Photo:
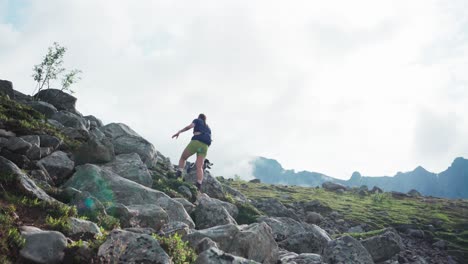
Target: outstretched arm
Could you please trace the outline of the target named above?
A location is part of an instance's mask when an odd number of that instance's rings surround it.
[[[180,134],[193,128],[195,125],[196,124],[192,123],[191,124],[178,131],[177,133],[172,136],[172,138],[178,138],[178,137]]]

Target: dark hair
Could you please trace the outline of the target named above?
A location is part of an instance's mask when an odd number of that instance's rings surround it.
[[[202,114],[199,114],[198,118],[201,119],[206,122],[206,118],[205,114],[201,113]]]

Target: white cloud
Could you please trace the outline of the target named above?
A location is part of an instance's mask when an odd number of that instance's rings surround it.
[[[169,138],[174,132],[190,122],[200,112],[206,113],[214,134],[214,141],[208,156],[215,164],[215,173],[224,175],[249,174],[247,158],[260,155],[278,159],[287,168],[319,171],[336,177],[347,178],[357,169],[365,175],[393,174],[400,170],[411,170],[419,164],[435,171],[443,170],[455,156],[468,155],[460,148],[451,149],[438,156],[438,162],[420,155],[414,143],[438,139],[439,134],[425,133],[428,137],[414,138],[425,130],[420,112],[424,109],[445,121],[447,112],[463,113],[468,100],[466,71],[468,67],[467,5],[464,1],[351,1],[214,1],[184,2],[162,1],[49,0],[45,1],[30,1],[22,13],[20,26],[0,20],[0,35],[9,37],[0,39],[0,78],[12,80],[16,88],[25,92],[32,92],[31,70],[52,42],[57,41],[69,48],[65,60],[69,66],[83,70],[83,79],[76,87],[79,109],[85,114],[93,114],[108,122],[125,122],[155,144],[156,148],[176,162],[190,135],[184,135],[176,142]],[[460,131],[467,131],[467,123],[460,113],[457,120]],[[468,146],[461,136],[452,144]],[[13,1],[0,0],[0,8]]]

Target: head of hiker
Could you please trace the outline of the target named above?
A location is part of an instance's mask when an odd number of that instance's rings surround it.
[[[180,134],[193,128],[193,136],[191,140],[187,146],[184,150],[179,161],[179,168],[177,172],[177,177],[181,177],[183,173],[183,169],[185,168],[185,163],[188,158],[196,153],[196,163],[197,177],[196,186],[200,192],[203,180],[203,164],[205,159],[207,155],[208,149],[212,142],[211,135],[211,130],[206,121],[207,119],[205,114],[199,114],[197,118],[192,121],[192,123],[180,130],[172,136],[177,139]]]

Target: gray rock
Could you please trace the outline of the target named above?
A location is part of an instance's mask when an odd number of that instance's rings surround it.
[[[171,236],[175,234],[177,234],[182,237],[186,235],[190,232],[190,229],[188,225],[182,222],[169,222],[171,223],[164,224],[158,232],[165,236]]]
[[[347,190],[347,187],[341,184],[332,182],[325,182],[322,184],[322,188],[323,188],[330,191]]]
[[[419,238],[421,239],[425,237],[423,236],[425,236],[423,231],[418,229],[408,229],[406,233],[410,236],[415,238]]]
[[[141,159],[150,169],[156,166],[157,160],[157,152],[152,144],[138,134],[126,125],[119,123],[112,123],[105,126],[98,128],[108,137],[109,137],[114,145],[114,150],[116,155],[122,154],[137,153]]]
[[[289,254],[282,257],[280,257],[280,263],[283,264],[322,264],[322,258],[320,255],[311,253],[306,253],[298,254],[292,253],[294,254]]]
[[[12,82],[11,82],[7,80],[0,80],[0,95],[7,96],[11,99],[15,99],[15,96]]]
[[[63,126],[71,128],[74,128],[87,131],[89,127],[88,121],[77,115],[67,111],[59,111],[50,118],[54,120],[55,120],[62,124]]]
[[[297,220],[300,218],[291,210],[290,210],[283,205],[280,201],[274,198],[268,198],[264,199],[261,199],[253,201],[253,205],[258,209],[262,211],[269,216],[280,217],[289,217]]]
[[[30,107],[39,112],[43,114],[46,118],[50,118],[55,114],[58,112],[57,108],[53,106],[53,105],[46,102],[40,101],[32,101],[27,103]]]
[[[211,247],[203,252],[198,256],[196,261],[195,264],[253,264],[257,263],[259,264],[261,263],[255,261],[236,256],[226,253],[219,249],[215,247]]]
[[[158,205],[152,204],[146,204],[142,205],[128,205],[127,207],[132,217],[130,221],[132,227],[149,227],[158,230],[165,224],[168,222],[168,215],[166,211]]]
[[[223,189],[225,193],[229,194],[234,200],[243,203],[248,203],[249,201],[246,196],[239,191],[233,188],[228,185],[224,184],[222,184],[222,189]]]
[[[76,206],[79,214],[84,215],[93,216],[99,214],[107,214],[104,206],[99,200],[94,197],[87,191],[82,192],[73,188],[67,187],[69,188],[65,188],[65,192],[68,192],[71,196],[69,204]]]
[[[115,156],[114,151],[114,147],[110,140],[106,138],[99,139],[92,135],[90,139],[84,143],[83,143],[73,152],[75,163],[76,165],[80,165],[88,163],[96,164],[100,164],[109,162],[114,160]]]
[[[40,135],[40,147],[51,148],[55,150],[56,149],[64,142],[62,140],[54,136],[46,135]]]
[[[40,147],[36,145],[32,145],[32,147],[26,152],[26,156],[31,160],[40,160],[42,156],[41,155],[41,149]]]
[[[6,138],[0,137],[0,148],[6,147],[9,140]]]
[[[180,198],[172,198],[182,204],[185,209],[186,210],[188,214],[192,214],[192,213],[195,209],[195,205],[194,205],[187,200],[188,199]]]
[[[90,127],[98,128],[103,126],[103,124],[101,120],[92,115],[90,115],[82,117],[89,121],[92,126]]]
[[[29,143],[32,145],[35,145],[39,147],[40,145],[40,137],[37,135],[29,135],[25,136],[21,136],[20,138]]]
[[[324,221],[324,219],[322,215],[318,213],[314,212],[307,212],[306,217],[306,222],[312,224],[319,224]]]
[[[53,149],[54,148],[49,147],[40,147],[40,157],[43,158],[50,155],[51,153],[52,155]]]
[[[305,233],[306,231],[303,224],[291,218],[285,217],[261,217],[256,220],[259,222],[264,222],[271,227],[274,237],[276,241],[282,241],[294,235],[301,233]]]
[[[383,190],[380,188],[376,186],[374,186],[370,192],[371,193],[375,193],[373,194],[378,193],[383,193]]]
[[[65,128],[66,127],[59,122],[59,121],[52,119],[47,119],[47,123],[54,127],[55,127],[55,128],[60,130]]]
[[[354,226],[350,228],[349,228],[347,232],[350,233],[361,233],[365,232],[363,228],[361,227],[363,226],[357,225],[359,226]]]
[[[65,110],[70,112],[75,113],[77,112],[75,108],[75,106],[77,99],[71,95],[57,89],[47,89],[41,91],[34,96],[36,98],[40,99],[40,100],[51,104],[59,110]]]
[[[17,137],[11,137],[10,139],[9,137],[7,144],[6,143],[6,148],[9,149],[9,150],[19,154],[26,154],[27,151],[32,147],[31,143],[28,142],[21,138]]]
[[[206,194],[198,199],[198,204],[196,207],[194,212],[195,222],[198,229],[203,229],[215,226],[229,224],[238,224],[235,220],[230,214],[226,208],[225,204],[221,201],[213,198],[209,198]]]
[[[64,127],[66,128],[61,129],[61,132],[68,138],[80,141],[85,141],[89,140],[90,136],[88,130],[87,130],[80,128]]]
[[[41,165],[46,169],[50,176],[54,178],[63,179],[69,176],[72,172],[74,168],[74,163],[67,155],[67,154],[61,151],[57,151],[37,162]]]
[[[259,179],[253,179],[248,182],[252,183],[261,183],[261,180]]]
[[[295,234],[284,240],[279,243],[279,246],[289,251],[297,253],[313,253],[322,254],[328,243],[332,240],[325,231],[319,227],[313,224],[313,228],[309,229],[308,232]]]
[[[16,153],[11,151],[6,148],[1,148],[0,151],[0,156],[2,156],[7,159],[11,161],[19,167],[23,169],[34,169],[35,167],[31,162],[27,156]]]
[[[271,232],[271,228],[266,223],[256,223],[248,226],[237,226],[233,224],[223,225],[201,230],[196,230],[184,237],[189,242],[192,247],[195,247],[203,238],[207,237],[216,242],[220,249],[231,254],[243,257],[248,259],[257,261],[263,263],[276,263],[278,256],[278,247]]]
[[[409,195],[412,197],[420,197],[422,196],[421,193],[414,189],[412,189],[408,192],[408,196]]]
[[[109,163],[103,165],[103,167],[108,169],[112,171],[120,176],[148,187],[151,187],[153,183],[153,180],[147,167],[141,160],[139,155],[135,153],[129,154],[121,154],[115,157],[115,160]]]
[[[435,248],[437,248],[442,250],[446,250],[448,247],[448,243],[446,241],[442,240],[439,240],[431,245]]]
[[[12,162],[0,156],[0,171],[11,176],[16,185],[18,190],[22,193],[31,197],[36,198],[43,201],[54,203],[59,203],[58,201],[51,197],[47,194],[40,188],[21,170]]]
[[[398,253],[404,249],[403,243],[401,238],[398,234],[393,228],[389,228],[383,234],[371,237],[361,241],[362,245],[365,247],[372,257],[375,262],[382,262],[388,260]]]
[[[144,234],[151,235],[157,232],[152,228],[126,228],[123,230],[130,232],[141,234]]]
[[[170,264],[171,260],[164,250],[160,246],[158,242],[152,237],[148,235],[135,233],[116,229],[111,232],[105,243],[101,245],[98,252],[98,256],[101,257],[104,263],[151,263]]]
[[[70,230],[68,234],[69,235],[76,236],[76,235],[88,237],[93,237],[97,235],[101,235],[102,234],[98,226],[94,223],[90,221],[85,220],[72,217],[68,218],[68,222],[70,226]]]
[[[330,241],[324,251],[323,256],[323,261],[329,264],[336,264],[340,263],[353,264],[373,264],[374,262],[371,255],[368,252],[361,244],[359,241],[350,236],[344,236],[334,240]]]
[[[21,232],[21,235],[25,238],[26,242],[24,246],[20,251],[20,257],[25,260],[35,263],[42,263],[46,264],[53,263],[61,263],[64,257],[64,251],[67,246],[67,241],[65,236],[59,232],[55,231],[44,231],[34,227],[24,226],[20,228]]]
[[[168,197],[165,193],[154,190],[142,185],[119,176],[111,171],[92,164],[87,164],[76,167],[76,172],[64,186],[74,188],[83,191],[87,191],[103,203],[121,203],[125,205],[139,205],[154,204],[163,208],[167,213],[169,217],[169,222],[176,221],[184,222],[193,228],[194,224],[182,205],[178,202]]]
[[[40,170],[34,170],[30,171],[30,176],[37,181],[44,183],[46,183],[50,185],[53,185],[53,181],[46,171],[44,170],[38,169]]]
[[[196,245],[195,250],[196,253],[199,254],[212,247],[218,248],[218,244],[209,238],[207,237],[205,237]]]
[[[8,131],[4,129],[0,129],[0,137],[8,138],[13,137],[17,136],[16,135],[14,132]]]
[[[209,171],[205,170],[204,172],[204,176],[201,191],[209,196],[213,198],[220,199],[226,198],[225,197],[225,195],[223,191],[223,187],[219,181],[215,178],[213,177]],[[196,170],[197,169],[193,169],[190,171],[191,172],[184,175],[185,181],[189,182],[193,184],[197,181]]]
[[[178,187],[178,190],[185,198],[190,199],[192,198],[192,194],[189,188],[183,185],[182,185]]]

